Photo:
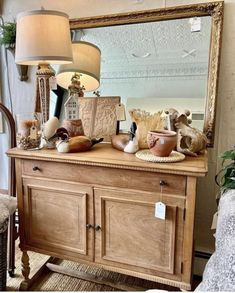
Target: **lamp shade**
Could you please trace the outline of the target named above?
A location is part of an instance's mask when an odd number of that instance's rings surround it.
[[[69,23],[69,19],[67,14],[60,12],[48,10],[36,10],[19,13],[17,17],[16,36],[16,44],[15,61],[17,64],[36,65],[40,63],[59,64],[71,63],[73,61]]]
[[[80,79],[81,85],[85,87],[84,91],[93,91],[99,87],[100,77],[100,71],[101,53],[99,48],[93,44],[83,41],[80,41],[72,43],[73,59],[74,60],[72,64],[61,65],[58,70],[57,79],[57,83],[62,87],[67,89],[71,83],[71,79],[74,73],[80,74]]]

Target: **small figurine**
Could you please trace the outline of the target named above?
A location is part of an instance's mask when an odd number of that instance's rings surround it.
[[[64,105],[65,109],[65,114],[66,120],[70,120],[77,119],[77,118],[79,114],[78,100],[75,95],[70,95],[68,99]]]
[[[136,132],[137,126],[135,122],[133,122],[130,129],[130,139],[127,145],[125,146],[124,151],[124,152],[128,153],[132,153],[132,154],[136,153],[139,149],[139,147],[138,142],[135,134]]]
[[[112,147],[118,150],[123,151],[124,151],[124,149],[128,143],[129,142],[129,138],[128,134],[124,133],[126,134],[122,134],[114,135],[111,137],[111,143]]]
[[[187,118],[184,117],[184,113],[178,117],[176,121],[175,126],[177,130],[177,151],[186,154],[186,155],[195,156],[206,148],[207,143],[207,139],[205,135],[199,130],[190,126],[187,122]]]
[[[64,105],[65,109],[65,119],[67,120],[71,120],[78,119],[79,117],[79,106],[78,97],[82,97],[84,96],[83,89],[84,91],[84,86],[81,86],[80,79],[80,75],[76,73],[72,76],[71,81],[71,83],[68,88],[69,92],[69,96],[67,100]]]
[[[180,114],[176,109],[172,108],[169,109],[165,110],[165,112],[168,116],[168,126],[169,130],[172,130],[177,132],[177,148],[176,146],[177,151],[186,154],[186,155],[195,156],[206,148],[207,143],[207,139],[205,135],[199,130],[188,125],[192,122],[190,118],[189,119],[190,112],[189,110],[185,110],[183,114]]]
[[[176,129],[175,124],[177,119],[180,115],[180,114],[177,110],[173,108],[169,108],[164,111],[167,116],[167,130],[176,131]],[[190,124],[191,124],[192,120],[188,117],[190,115],[190,111],[186,109],[185,111],[184,109],[185,119],[185,123]]]
[[[45,139],[50,139],[55,133],[59,126],[59,121],[57,117],[52,117],[46,122],[45,123],[43,127],[43,137],[47,138]]]
[[[61,153],[84,152],[90,150],[92,146],[104,140],[102,139],[104,138],[96,139],[91,139],[85,136],[77,136],[69,139],[66,139],[58,141],[56,145],[57,151]]]
[[[59,121],[57,117],[52,117],[46,122],[45,123],[43,127],[42,136],[41,147],[51,148],[55,148],[55,141],[51,138],[55,135],[57,128],[58,130],[59,125]]]

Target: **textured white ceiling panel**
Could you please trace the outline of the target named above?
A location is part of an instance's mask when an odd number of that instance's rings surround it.
[[[201,17],[201,31],[197,32],[191,32],[190,18],[174,20],[144,23],[107,27],[88,29],[84,29],[82,32],[82,40],[90,42],[98,46],[101,51],[101,84],[99,89],[101,94],[129,96],[156,96],[156,94],[163,94],[159,90],[165,88],[166,95],[176,92],[180,95],[188,95],[190,87],[197,97],[204,97],[206,92],[205,86],[207,81],[211,25],[211,21],[210,17]],[[202,84],[199,90],[199,84]],[[185,94],[183,92],[185,87]]]
[[[208,59],[210,39],[210,28],[211,22],[210,17],[201,17],[201,32],[191,32],[191,26],[188,18],[184,19],[136,24],[108,27],[83,30],[84,34],[82,40],[88,41],[95,44],[101,49],[102,55],[102,73],[112,72],[117,71],[121,73],[132,69],[136,66],[137,70],[141,67],[150,66],[154,67],[161,64],[161,68],[165,63],[168,69],[170,64],[176,64],[180,67],[188,63],[194,68],[198,65],[200,69],[202,63],[208,64]]]

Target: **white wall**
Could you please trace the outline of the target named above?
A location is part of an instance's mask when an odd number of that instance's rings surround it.
[[[216,187],[214,183],[214,177],[216,170],[220,164],[217,160],[217,155],[223,151],[232,147],[234,143],[235,127],[235,65],[234,50],[235,52],[235,20],[234,16],[235,10],[235,0],[225,0],[225,14],[220,75],[219,86],[217,114],[216,136],[216,140],[214,149],[209,150],[209,173],[207,177],[199,180],[198,184],[195,232],[196,246],[197,250],[211,251],[213,248],[214,241],[210,227],[213,212],[216,208],[215,199]],[[25,10],[38,9],[43,5],[45,9],[54,9],[63,11],[69,14],[70,18],[98,15],[102,15],[110,13],[129,12],[127,11],[149,9],[186,4],[208,2],[204,0],[185,0],[181,1],[175,0],[164,0],[160,1],[146,0],[85,0],[87,1],[75,0],[59,1],[55,0],[45,1],[39,1],[23,0],[19,1],[11,0],[3,0],[3,14],[4,18],[12,21],[18,12]],[[12,59],[9,64],[11,74],[10,78],[14,103],[15,112],[31,111],[33,108],[33,102],[35,90],[34,85],[34,69],[31,69],[30,79],[27,83],[18,81],[14,63]]]

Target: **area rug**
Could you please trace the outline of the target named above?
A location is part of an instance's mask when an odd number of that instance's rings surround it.
[[[61,274],[48,271],[30,288],[30,291],[121,291],[114,287],[87,281]],[[150,289],[159,289],[171,291],[178,291],[179,289],[149,281],[133,277],[128,276],[87,265],[64,260],[59,262],[59,264],[64,267],[78,271],[84,272],[95,275],[97,277],[106,279],[116,282],[120,282],[134,288],[137,287],[142,287],[144,291]],[[15,277],[13,278],[8,277],[7,284],[7,291],[19,291],[19,286],[23,278],[21,274],[21,252],[17,248],[16,255],[16,266]],[[47,257],[43,255],[37,253],[29,252],[30,260],[30,266],[32,274],[46,261]]]

